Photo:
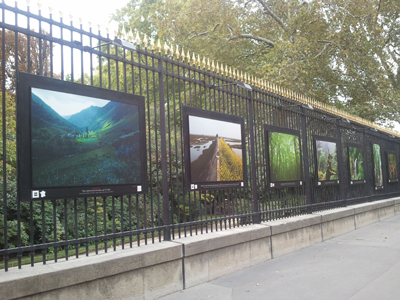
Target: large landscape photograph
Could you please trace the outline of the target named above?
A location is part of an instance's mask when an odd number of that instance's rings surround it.
[[[57,92],[38,88],[32,88],[31,97],[31,148],[32,170],[32,188],[81,186],[92,185],[136,184],[141,182],[141,174],[139,112],[139,107],[135,105],[66,93]]]
[[[269,132],[269,158],[271,182],[292,181],[301,181],[301,164],[300,145],[299,136],[295,135],[278,132]]]
[[[318,181],[325,181],[338,180],[338,172],[337,151],[337,147],[335,142],[331,142],[320,140],[316,140],[317,158],[317,163]]]
[[[364,159],[363,151],[361,147],[357,147],[349,146],[348,148],[349,156],[350,180],[353,181],[361,181],[365,180]]]
[[[393,153],[388,153],[388,160],[389,178],[389,182],[397,182],[398,180],[397,162],[396,155]]]
[[[374,176],[375,188],[382,187],[383,187],[383,182],[382,163],[380,145],[378,144],[374,144],[372,145],[373,151],[373,156],[374,172]]]
[[[244,181],[242,151],[243,147],[241,134],[242,134],[241,124],[236,123],[189,115],[190,162],[191,182],[219,182]]]

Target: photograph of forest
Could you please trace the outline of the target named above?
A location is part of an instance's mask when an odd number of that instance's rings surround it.
[[[32,188],[111,185],[122,184],[135,184],[141,182],[139,107],[135,105],[66,93],[57,92],[44,89],[32,88],[31,97],[31,142]]]
[[[388,162],[389,178],[389,182],[397,182],[398,180],[397,161],[395,153],[388,153]]]
[[[360,147],[349,146],[348,149],[349,157],[350,179],[352,181],[358,181],[365,180],[364,161],[364,157],[362,148]]]
[[[338,175],[338,171],[337,166],[338,168],[337,155],[337,147],[335,142],[331,142],[319,140],[316,140],[317,166],[318,181],[326,181],[337,180],[339,179]]]
[[[243,181],[243,166],[242,151],[243,147],[241,134],[242,134],[241,124],[236,123],[189,115],[190,160],[190,164],[191,182],[216,182]]]
[[[374,173],[375,188],[381,187],[383,187],[383,183],[382,164],[381,154],[380,145],[378,144],[374,144],[372,145],[373,151],[373,157]]]
[[[278,132],[272,132],[270,131],[268,136],[269,138],[269,159],[271,182],[290,181],[297,181],[301,180],[301,166],[300,145],[299,136],[295,135]]]

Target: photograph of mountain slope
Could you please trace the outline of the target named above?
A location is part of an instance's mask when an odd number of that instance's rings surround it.
[[[133,184],[141,182],[139,107],[135,105],[43,89],[37,88],[31,88],[31,127],[32,183],[33,188],[65,187],[72,186],[87,186],[110,184]],[[68,107],[64,106],[68,103]]]

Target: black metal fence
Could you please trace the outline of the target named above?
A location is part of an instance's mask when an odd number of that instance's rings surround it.
[[[388,183],[387,156],[382,154],[383,165],[384,189],[375,190],[374,186],[371,143],[378,143],[384,151],[395,151],[398,160],[400,138],[389,131],[375,127],[361,120],[273,86],[228,67],[184,53],[182,49],[165,47],[138,40],[134,45],[109,38],[109,34],[62,20],[55,20],[52,15],[43,17],[40,10],[34,14],[27,8],[7,5],[4,0],[0,3],[2,124],[1,153],[2,185],[0,212],[0,267],[7,271],[9,267],[63,259],[73,256],[88,255],[152,243],[283,218],[395,196],[400,194],[399,183]],[[146,194],[23,202],[18,201],[16,175],[17,170],[16,141],[16,75],[19,71],[144,96],[146,103],[146,141],[149,190]],[[187,192],[185,188],[185,168],[181,105],[243,117],[245,121],[247,173],[247,188]],[[301,136],[303,166],[302,185],[295,187],[269,188],[265,124],[298,130]],[[314,136],[336,138],[340,184],[317,186]],[[366,184],[350,185],[347,143],[361,144],[364,149]],[[252,87],[251,91],[233,83],[246,82]]]

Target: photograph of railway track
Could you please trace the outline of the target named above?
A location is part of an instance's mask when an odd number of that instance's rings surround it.
[[[189,129],[190,151],[190,164],[191,182],[220,182],[243,181],[243,161],[242,154],[243,150],[242,131],[240,124],[231,122],[196,116],[189,115]]]

